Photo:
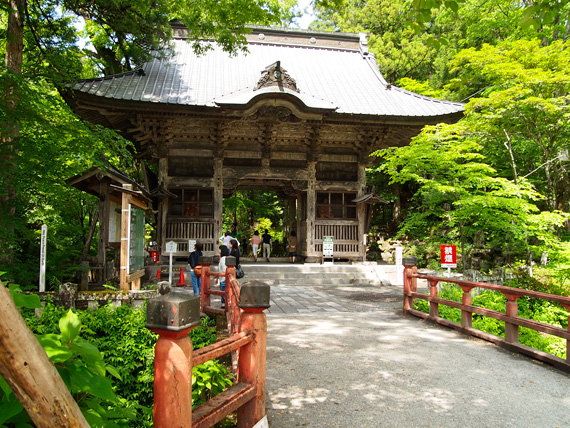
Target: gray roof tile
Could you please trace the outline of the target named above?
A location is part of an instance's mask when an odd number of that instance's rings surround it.
[[[216,102],[230,104],[245,104],[259,94],[279,90],[254,90],[264,69],[277,61],[296,82],[299,92],[288,91],[309,107],[334,110],[343,114],[413,117],[431,117],[463,112],[463,104],[431,99],[387,84],[376,66],[374,56],[363,54],[361,50],[277,43],[249,42],[248,47],[249,53],[241,53],[231,56],[214,43],[203,42],[213,47],[201,56],[195,55],[190,44],[180,39],[175,41],[175,55],[169,60],[153,60],[143,68],[144,74],[135,72],[78,82],[73,89],[107,98],[158,103],[217,107]]]

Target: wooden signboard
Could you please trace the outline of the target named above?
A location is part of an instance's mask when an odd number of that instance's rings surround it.
[[[144,239],[145,225],[144,210],[137,206],[130,204],[130,220],[128,245],[129,253],[128,260],[129,258],[128,275],[144,267]]]
[[[132,289],[139,290],[141,285],[141,279],[144,275],[144,211],[147,207],[147,200],[141,193],[132,190],[132,185],[124,184],[122,188],[121,229],[121,253],[120,276],[120,287],[123,292]]]

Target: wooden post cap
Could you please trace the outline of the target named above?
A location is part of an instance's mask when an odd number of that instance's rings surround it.
[[[240,308],[270,308],[270,286],[258,280],[252,280],[246,282],[241,285],[239,304]]]
[[[417,257],[405,257],[407,258],[403,258],[403,265],[406,266],[416,266],[417,264]]]
[[[236,258],[233,256],[226,256],[226,266],[236,266]]]
[[[212,256],[200,256],[199,259],[199,264],[202,265],[209,265],[213,264],[214,260],[213,261],[214,257]]]
[[[199,296],[195,296],[184,292],[174,291],[170,293],[148,301],[147,306],[147,319],[146,328],[153,330],[165,330],[177,332],[194,327],[200,324],[200,300]]]

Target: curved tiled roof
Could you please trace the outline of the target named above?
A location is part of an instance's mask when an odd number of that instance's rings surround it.
[[[219,108],[224,104],[246,104],[260,94],[286,93],[296,98],[307,107],[325,109],[340,114],[410,117],[433,117],[457,114],[463,112],[463,104],[428,98],[387,84],[377,68],[374,56],[367,53],[366,49],[342,48],[331,46],[256,40],[249,42],[247,46],[249,53],[241,53],[231,56],[213,42],[203,42],[212,48],[199,57],[193,51],[192,46],[182,39],[174,40],[175,55],[168,60],[154,60],[135,72],[78,82],[74,86],[74,90],[106,98],[129,101]],[[268,66],[280,60],[281,66],[296,83],[299,92],[278,88],[255,90],[262,73]],[[335,39],[333,33],[327,37]]]

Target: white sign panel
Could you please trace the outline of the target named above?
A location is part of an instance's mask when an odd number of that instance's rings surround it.
[[[188,241],[188,250],[189,252],[193,252],[196,244],[197,240],[191,240],[193,239],[189,240]]]
[[[267,416],[264,416],[264,418],[258,422],[258,423],[253,426],[253,428],[269,428],[268,419],[267,421]]]
[[[108,241],[111,243],[120,243],[121,239],[121,204],[110,202],[109,207],[109,226]]]
[[[166,253],[173,253],[177,252],[177,242],[173,241],[170,241],[166,243]]]
[[[327,258],[331,258],[333,257],[334,237],[332,236],[323,236],[323,257]]]

